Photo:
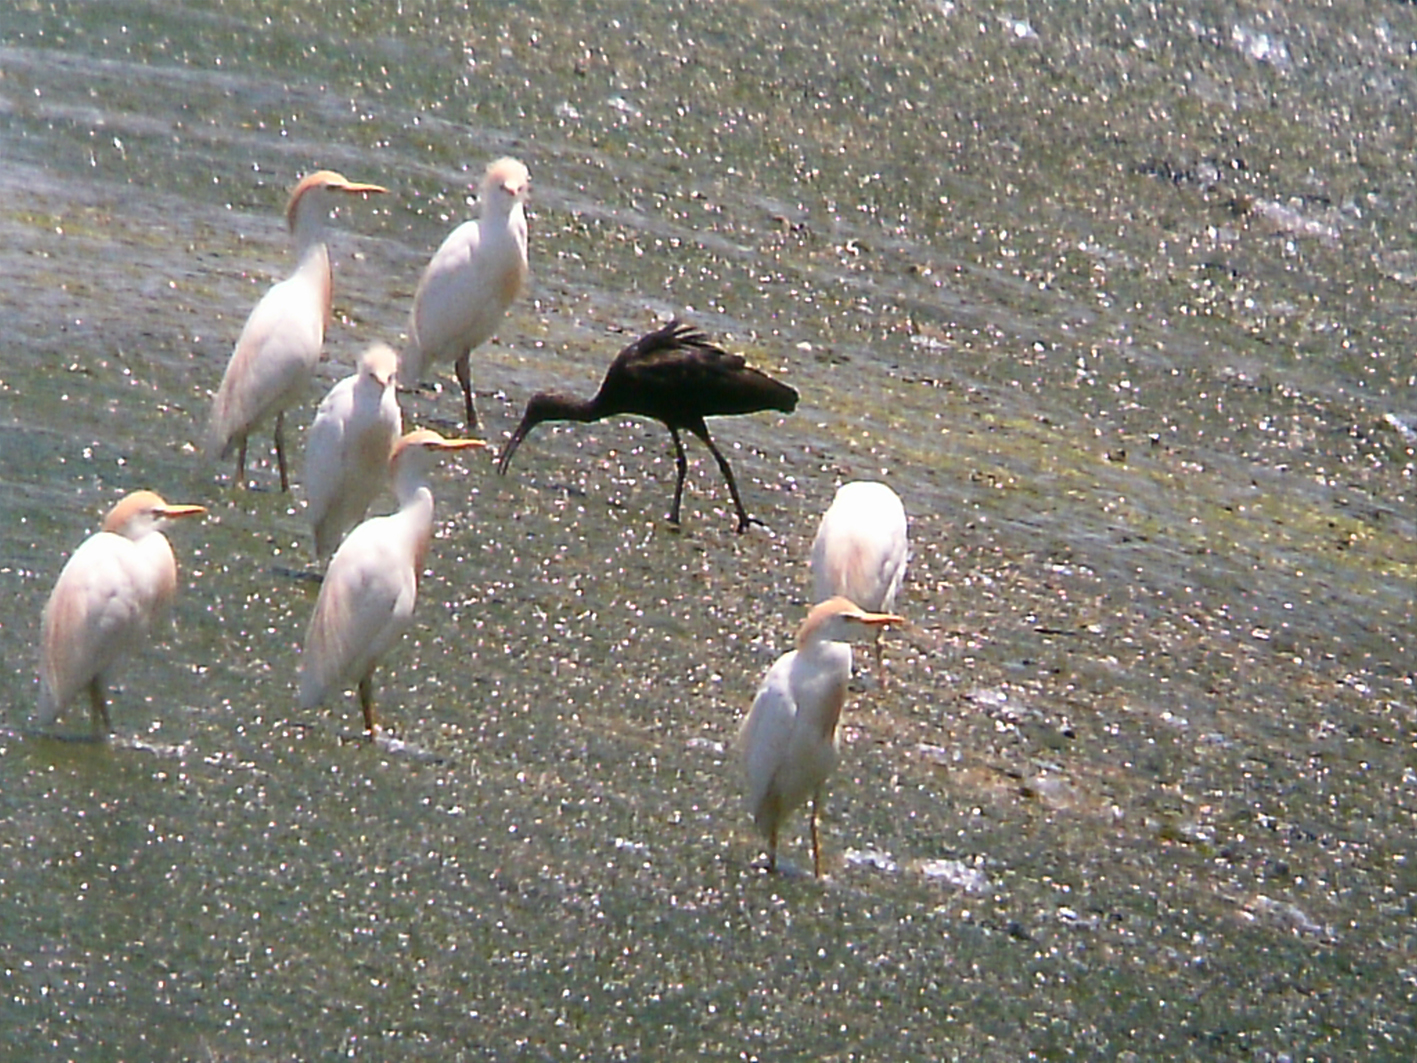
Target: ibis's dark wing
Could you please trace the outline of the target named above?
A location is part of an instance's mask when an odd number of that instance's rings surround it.
[[[675,320],[668,325],[640,338],[620,352],[607,374],[599,397],[603,403],[620,411],[647,415],[673,425],[708,416],[750,413],[770,409],[792,412],[799,396],[795,390],[746,365],[743,356],[725,352],[711,343],[703,332]]]
[[[704,332],[688,324],[675,319],[663,327],[640,337],[622,349],[615,360],[616,365],[653,361],[667,353],[699,349],[717,351]]]

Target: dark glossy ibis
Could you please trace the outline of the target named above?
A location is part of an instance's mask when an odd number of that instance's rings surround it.
[[[536,425],[548,419],[586,423],[629,413],[656,419],[668,427],[676,448],[677,479],[670,521],[678,524],[687,463],[679,430],[690,431],[710,449],[728,485],[738,516],[738,532],[744,532],[751,521],[743,505],[731,467],[710,437],[704,417],[777,410],[788,414],[795,409],[799,393],[747,364],[742,356],[728,353],[713,345],[702,331],[676,320],[626,346],[612,362],[596,394],[588,400],[544,391],[532,396],[520,423],[501,455],[497,471],[504,475],[517,448]]]

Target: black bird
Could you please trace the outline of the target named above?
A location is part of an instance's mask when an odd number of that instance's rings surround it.
[[[683,428],[698,437],[711,450],[725,478],[737,511],[740,534],[750,523],[729,464],[712,441],[704,420],[706,416],[743,414],[773,409],[790,414],[798,401],[797,391],[746,365],[744,357],[714,347],[703,332],[676,320],[626,346],[612,362],[595,396],[588,401],[553,392],[539,392],[529,400],[523,418],[500,457],[498,472],[504,475],[518,446],[537,424],[551,419],[587,423],[618,415],[633,414],[660,420],[669,429],[676,448],[677,479],[670,521],[678,525],[687,464],[679,432]]]

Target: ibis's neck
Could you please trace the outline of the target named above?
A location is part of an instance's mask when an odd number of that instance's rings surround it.
[[[540,420],[558,420],[585,423],[592,422],[615,412],[599,401],[599,396],[589,399],[582,399],[566,395],[555,394],[544,396],[538,410]]]

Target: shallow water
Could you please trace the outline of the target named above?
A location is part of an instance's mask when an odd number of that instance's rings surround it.
[[[1417,1047],[1412,893],[1417,797],[1414,679],[1417,205],[1409,118],[1417,91],[1417,10],[1410,5],[1177,4],[1153,15],[1128,5],[838,4],[478,7],[404,4],[16,4],[0,12],[0,314],[10,346],[0,377],[1,588],[0,878],[5,937],[0,1014],[25,1058],[146,1059],[806,1057],[836,1058],[1410,1058]],[[662,427],[633,421],[538,430],[502,479],[485,457],[449,462],[436,478],[440,525],[413,630],[376,676],[393,743],[363,744],[354,698],[302,715],[292,687],[313,590],[299,501],[279,495],[266,437],[255,437],[257,491],[239,492],[193,446],[245,313],[291,262],[279,211],[296,176],[324,165],[395,192],[344,210],[334,240],[337,318],[311,407],[371,339],[398,342],[421,264],[457,219],[486,160],[511,152],[532,169],[532,287],[473,366],[486,433],[501,439],[538,387],[591,391],[618,346],[679,312],[802,391],[796,414],[723,419],[713,426],[763,527],[735,536],[730,502],[710,458],[693,444],[682,531],[666,525],[674,456]],[[884,477],[912,513],[913,559],[883,689],[867,669],[849,705],[824,828],[831,877],[813,880],[800,817],[784,846],[796,874],[766,876],[727,748],[763,671],[789,644],[807,594],[806,548],[837,482]],[[38,614],[60,565],[118,494],[141,485],[212,507],[206,522],[172,530],[185,584],[168,637],[126,671],[107,746],[31,733]],[[440,389],[405,395],[405,420],[440,425],[460,409],[450,373]]]

